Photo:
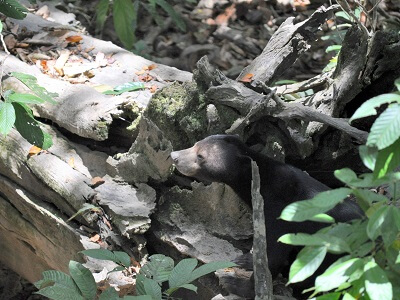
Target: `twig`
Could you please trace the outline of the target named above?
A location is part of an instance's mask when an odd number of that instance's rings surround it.
[[[299,103],[285,103],[285,109],[280,113],[274,116],[276,117],[287,118],[292,118],[297,117],[309,121],[314,121],[329,125],[344,132],[348,134],[359,142],[363,144],[366,142],[368,136],[367,132],[363,131],[349,125],[347,121],[344,119],[335,118],[325,114],[319,112],[309,107],[307,107]]]
[[[339,4],[343,11],[344,11],[351,16],[358,25],[363,32],[369,37],[370,35],[367,29],[361,22],[354,14],[351,9],[346,0],[337,0],[335,1]]]

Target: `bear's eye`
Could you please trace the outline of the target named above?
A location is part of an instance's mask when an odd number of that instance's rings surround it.
[[[204,157],[200,154],[197,155],[197,160],[201,162],[202,161],[204,160]]]

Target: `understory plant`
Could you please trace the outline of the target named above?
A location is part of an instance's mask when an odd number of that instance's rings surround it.
[[[149,261],[142,267],[136,277],[136,296],[125,296],[121,299],[116,291],[112,286],[102,292],[98,299],[101,300],[115,300],[119,299],[130,300],[151,300],[172,299],[171,295],[179,289],[186,289],[197,292],[197,287],[191,282],[203,276],[216,271],[216,270],[235,266],[235,264],[230,262],[211,262],[197,267],[198,263],[197,259],[191,258],[183,259],[175,266],[173,259],[160,254],[156,254],[149,257]],[[58,300],[72,299],[81,300],[88,300],[97,299],[97,287],[92,273],[80,263],[75,261],[70,261],[69,268],[70,275],[56,270],[49,270],[42,273],[43,279],[34,284],[39,289],[38,294],[45,296],[51,299]],[[110,272],[125,270],[127,271],[132,261],[127,253],[119,251],[112,251],[105,249],[91,249],[80,252],[85,255],[98,259],[106,260],[115,262],[118,266]]]
[[[169,4],[166,0],[100,0],[96,7],[96,29],[101,32],[103,28],[108,15],[112,12],[114,28],[117,35],[125,48],[132,49],[136,39],[135,32],[137,25],[137,23],[141,21],[138,18],[138,13],[140,8],[145,9],[154,20],[160,28],[163,26],[163,20],[160,14],[160,9],[164,10],[171,18],[179,29],[184,32],[186,31],[186,24],[179,13],[175,11],[174,7]]]
[[[320,275],[316,278],[314,287],[306,290],[318,299],[330,300],[341,299],[366,299],[379,300],[400,299],[400,210],[399,205],[400,191],[400,121],[400,79],[394,81],[397,91],[372,98],[359,107],[350,120],[351,121],[369,116],[377,115],[377,109],[382,105],[387,105],[386,109],[377,117],[371,128],[366,144],[359,148],[360,157],[364,164],[372,172],[359,175],[347,168],[335,171],[335,176],[347,186],[317,194],[313,199],[292,203],[283,210],[281,218],[288,221],[301,222],[306,220],[324,222],[332,224],[314,234],[286,234],[278,240],[284,243],[305,246],[300,252],[290,268],[289,283],[300,282],[312,275],[322,263],[327,253],[339,254],[338,259]],[[354,196],[365,214],[364,218],[348,223],[338,223],[325,213],[350,195]]]
[[[44,88],[38,85],[37,80],[34,76],[28,74],[13,72],[9,74],[23,83],[29,89],[31,93],[18,93],[11,89],[6,90],[1,92],[2,98],[0,101],[0,134],[7,135],[13,127],[30,143],[42,149],[47,149],[51,147],[52,143],[52,139],[50,135],[41,129],[41,123],[35,119],[29,104],[42,104],[46,102],[57,104],[57,102],[53,100],[53,96],[57,98],[58,94],[49,92]]]

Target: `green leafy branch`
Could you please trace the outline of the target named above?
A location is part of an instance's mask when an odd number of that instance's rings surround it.
[[[137,296],[126,296],[121,299],[128,300],[159,300],[168,298],[180,288],[188,289],[197,292],[197,287],[191,283],[200,277],[213,272],[219,269],[237,266],[233,263],[229,262],[214,262],[208,263],[196,268],[198,261],[193,258],[184,259],[174,266],[174,261],[169,257],[159,254],[149,256],[149,261],[141,268],[139,273],[136,278],[136,290]],[[91,300],[96,298],[96,285],[92,273],[81,264],[77,262],[71,261],[69,265],[70,275],[57,271],[52,270],[43,272],[43,279],[34,284],[39,290],[37,293],[54,300],[76,299],[77,300]],[[112,261],[120,265],[110,272],[127,270],[131,263],[129,255],[124,252],[118,251],[112,251],[105,249],[88,249],[80,252],[83,254],[98,259]],[[115,300],[120,299],[115,289],[110,287],[100,295],[99,300]],[[168,289],[162,292],[162,287],[164,282],[168,282]]]
[[[365,165],[373,172],[359,175],[347,168],[335,171],[335,176],[348,187],[318,193],[313,199],[292,203],[283,210],[280,218],[289,221],[301,222],[306,220],[333,223],[314,234],[285,234],[278,241],[288,244],[305,246],[300,252],[290,268],[289,283],[302,281],[312,275],[322,263],[327,253],[339,254],[343,255],[322,274],[316,278],[315,285],[306,291],[313,291],[312,297],[322,292],[324,294],[316,299],[370,299],[375,300],[388,299],[400,299],[400,210],[399,206],[400,194],[400,172],[396,171],[400,164],[400,79],[395,81],[397,92],[382,95],[372,98],[359,107],[350,120],[376,115],[380,105],[387,105],[386,109],[380,114],[373,124],[366,145],[360,147],[360,156]],[[344,200],[349,195],[354,195],[366,216],[350,223],[337,223],[325,213]],[[370,188],[387,185],[387,195],[373,192]]]
[[[51,98],[58,95],[55,93],[50,93],[37,84],[37,79],[33,76],[27,74],[12,72],[11,75],[19,80],[31,90],[33,94],[21,93],[17,93],[12,90],[8,90],[3,93],[4,101],[0,101],[0,134],[7,135],[14,126],[20,134],[29,142],[34,145],[43,149],[51,148],[52,140],[51,136],[40,128],[41,123],[34,118],[32,111],[28,105],[29,104],[41,104],[48,102],[53,104],[58,103]]]

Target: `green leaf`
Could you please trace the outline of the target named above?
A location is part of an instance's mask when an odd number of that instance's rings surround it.
[[[186,24],[181,15],[178,13],[176,11],[173,7],[164,0],[155,0],[155,2],[167,12],[175,23],[176,23],[177,27],[183,32],[186,32]]]
[[[371,130],[367,140],[367,146],[376,146],[380,150],[385,148],[389,146],[395,142],[400,136],[400,104],[392,104],[376,119],[371,128]]]
[[[192,272],[188,281],[189,282],[191,282],[205,275],[216,271],[220,269],[223,269],[232,267],[236,266],[236,264],[231,262],[217,261],[218,262],[213,262],[207,263],[197,268]]]
[[[393,292],[392,285],[389,281],[387,277],[385,272],[380,268],[372,258],[364,267],[365,287],[367,293],[371,300],[389,300],[393,299]]]
[[[396,168],[400,165],[400,139],[396,141],[388,147],[383,149],[379,151],[376,159],[375,168],[373,173],[376,178],[380,178]]]
[[[89,210],[94,211],[101,212],[101,209],[98,207],[92,204],[86,203],[84,203],[82,207],[83,208],[81,208],[67,220],[67,222],[71,221],[73,219],[79,215],[80,215]]]
[[[31,94],[21,93],[14,93],[10,95],[9,96],[8,98],[10,102],[29,103],[36,104],[40,104],[45,102],[44,100],[36,96]]]
[[[141,1],[140,3],[149,13],[154,20],[156,22],[157,26],[162,28],[164,27],[164,23],[162,19],[156,9],[156,0],[149,0],[148,2],[148,6],[145,2]]]
[[[325,294],[321,296],[319,296],[315,298],[312,299],[315,300],[338,300],[340,298],[341,294],[340,292],[335,292],[337,293],[333,293]]]
[[[287,221],[293,221],[300,222],[308,220],[321,213],[324,213],[329,210],[342,201],[351,193],[351,189],[345,188],[341,188],[318,193],[313,199],[295,202],[287,206],[282,212],[280,218]]]
[[[141,274],[137,274],[136,286],[137,296],[144,295],[150,295],[152,299],[153,300],[161,300],[162,292],[161,293],[161,288],[156,281],[153,280],[148,278]]]
[[[332,217],[326,214],[318,214],[309,219],[311,220],[310,221],[325,223],[334,223],[335,221],[336,220]]]
[[[348,293],[345,293],[343,297],[343,300],[357,300],[357,299]]]
[[[101,0],[97,3],[96,10],[96,30],[100,33],[103,29],[107,16],[109,10],[110,2],[109,0]]]
[[[322,71],[325,72],[327,72],[333,70],[335,68],[336,68],[338,60],[338,55],[336,55],[336,56],[332,58],[328,64],[326,65]]]
[[[15,102],[12,102],[13,108],[14,106],[16,116],[15,127],[21,135],[23,137],[30,143],[44,150],[49,149],[52,145],[52,140],[51,136],[40,128],[40,124],[33,116],[30,108],[23,104]]]
[[[290,268],[289,277],[289,283],[293,283],[302,281],[312,275],[318,268],[321,264],[324,259],[327,252],[326,247],[305,247],[298,253],[296,260],[292,264]]]
[[[400,91],[400,78],[397,78],[394,83],[398,91]]]
[[[109,287],[109,288],[102,292],[98,300],[120,300],[119,296],[117,292],[113,287]]]
[[[131,264],[130,256],[125,252],[121,251],[114,251],[114,254],[118,260],[120,264],[124,265],[125,267],[129,267]]]
[[[351,21],[352,18],[347,12],[343,11],[338,11],[340,12],[336,12],[335,15],[336,17],[340,17],[345,19]]]
[[[140,296],[125,296],[121,299],[126,300],[153,300],[153,298],[151,296],[147,295],[144,295]]]
[[[315,286],[316,288],[315,293],[328,291],[338,287],[347,281],[352,273],[363,267],[363,261],[358,258],[352,258],[352,259],[345,261],[328,268],[324,273],[316,278]]]
[[[387,104],[395,102],[400,103],[400,95],[395,93],[390,93],[388,94],[383,94],[372,98],[362,104],[356,111],[350,119],[349,122],[351,123],[353,120],[358,119],[369,116],[376,115],[377,113],[376,107],[377,108],[384,104]]]
[[[386,216],[388,212],[388,206],[383,206],[373,213],[373,215],[368,219],[367,232],[368,236],[371,240],[375,240],[382,232],[382,224],[384,223]]]
[[[182,288],[187,289],[193,291],[197,293],[197,287],[195,285],[191,284],[185,284],[179,287]]]
[[[396,178],[393,178],[399,176],[394,173],[389,174],[381,178],[374,178],[373,173],[365,173],[361,174],[359,179],[353,170],[346,168],[340,170],[336,170],[334,173],[335,177],[348,185],[348,186],[362,188],[376,187],[382,184],[387,184],[388,181],[393,181],[391,180]]]
[[[293,80],[278,80],[280,81],[276,81],[274,84],[274,86],[285,85],[294,84],[292,83],[297,83],[297,81]]]
[[[103,94],[110,95],[119,95],[125,92],[140,90],[145,88],[144,84],[141,82],[127,82],[127,83],[114,87],[114,89],[112,90],[104,91]]]
[[[58,285],[57,284],[52,286],[46,287],[40,290],[35,293],[46,297],[50,299],[57,300],[86,300],[79,293],[74,290],[64,286]]]
[[[352,183],[359,180],[356,173],[352,170],[348,168],[342,168],[344,169],[336,170],[334,173],[335,177],[344,183],[345,183],[351,186],[351,182]]]
[[[384,202],[388,201],[388,198],[378,193],[376,193],[366,189],[353,189],[353,193],[357,198],[359,200],[358,203],[364,211],[368,210],[373,203],[378,202]]]
[[[16,72],[11,72],[11,75],[19,80],[24,84],[36,95],[40,98],[48,102],[53,104],[57,104],[57,102],[53,100],[53,97],[58,97],[58,94],[47,91],[45,88],[38,85],[36,77],[32,76],[32,75]]]
[[[89,299],[91,300],[95,298],[97,290],[97,288],[95,280],[91,272],[80,263],[72,260],[69,263],[69,271],[72,278],[76,284],[79,288],[82,294],[85,299]]]
[[[383,240],[385,248],[385,249],[389,249],[394,242],[395,242],[399,233],[398,225],[399,226],[400,225],[400,221],[399,216],[400,218],[399,209],[396,207],[392,206],[388,206],[388,211],[387,211],[385,219],[381,227],[381,233]]]
[[[10,103],[2,102],[0,99],[0,133],[4,135],[8,134],[15,123],[16,119],[16,113],[14,108],[12,104]]]
[[[142,274],[149,278],[151,278],[160,284],[163,282],[167,281],[171,272],[174,267],[174,261],[169,257],[160,254],[156,254],[149,257],[149,261],[140,269],[140,274]]]
[[[359,147],[359,152],[361,159],[366,167],[370,169],[370,170],[374,170],[376,161],[378,154],[378,149],[375,147],[370,147],[363,145]]]
[[[342,47],[341,45],[330,45],[332,46],[328,46],[325,51],[327,53],[331,52],[332,51],[340,51]]]
[[[344,240],[336,236],[333,236],[329,234],[319,233],[312,234],[300,233],[295,234],[289,233],[291,234],[286,234],[279,238],[278,241],[283,243],[292,245],[311,246],[325,247],[330,251],[334,253],[338,254],[346,252],[351,252],[350,248]]]
[[[133,27],[135,19],[137,15],[137,10],[135,10],[131,0],[114,0],[113,5],[113,15],[114,27],[117,35],[123,44],[125,48],[132,50],[135,39],[134,27]]]
[[[60,271],[52,270],[48,270],[43,272],[42,273],[43,279],[35,283],[35,286],[39,289],[46,287],[42,284],[48,285],[48,282],[51,282],[69,289],[74,290],[75,290],[76,293],[80,294],[78,287],[76,285],[70,276]]]
[[[178,287],[184,284],[191,283],[190,279],[193,271],[197,265],[198,263],[197,259],[193,258],[187,258],[189,259],[184,259],[179,262],[174,268],[171,272],[169,279],[169,285],[170,289]]]
[[[81,251],[82,254],[98,259],[112,261],[118,264],[122,263],[121,262],[119,257],[113,252],[107,249],[87,249],[89,250],[85,250]],[[130,259],[128,255],[129,262],[128,267],[130,264]],[[126,256],[125,258],[122,259],[126,259]]]
[[[23,6],[18,2],[15,0],[2,0],[4,1],[0,1],[0,12],[9,17],[16,19],[24,19],[29,11]]]

